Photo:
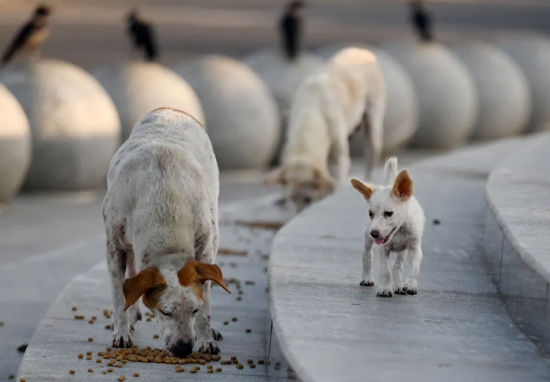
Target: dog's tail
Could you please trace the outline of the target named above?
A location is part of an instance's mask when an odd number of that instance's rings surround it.
[[[385,185],[392,185],[396,176],[397,176],[398,170],[398,162],[397,157],[393,156],[386,160],[384,168],[384,179]]]

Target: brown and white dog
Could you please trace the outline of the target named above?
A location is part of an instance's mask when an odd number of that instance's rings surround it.
[[[300,86],[294,98],[290,114],[288,133],[284,148],[282,165],[267,176],[264,183],[268,186],[277,182],[288,186],[289,196],[299,212],[311,203],[333,192],[335,188],[347,181],[350,168],[349,137],[359,126],[364,128],[364,151],[367,162],[366,175],[369,180],[373,169],[378,163],[383,143],[383,120],[386,108],[386,92],[384,79],[375,55],[368,50],[356,48],[346,48],[333,57],[325,69],[308,77]]]
[[[209,137],[199,122],[190,115],[175,109],[161,108],[146,114],[135,126],[129,138],[112,158],[108,174],[108,190],[103,203],[103,215],[107,236],[107,262],[112,285],[112,299],[114,311],[113,347],[130,347],[133,343],[133,327],[141,317],[138,302],[141,296],[143,303],[158,317],[164,342],[169,351],[182,358],[194,351],[218,354],[219,348],[216,341],[223,338],[210,324],[210,279],[231,293],[224,284],[221,269],[214,264],[219,244],[218,214],[219,170]]]

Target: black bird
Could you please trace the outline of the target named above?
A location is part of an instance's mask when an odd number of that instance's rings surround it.
[[[151,24],[142,19],[136,10],[134,10],[129,13],[127,18],[128,26],[128,33],[133,43],[134,50],[143,50],[145,60],[150,61],[156,61],[158,58],[158,47],[155,39],[154,30]]]
[[[280,30],[285,54],[289,60],[293,60],[297,58],[299,54],[303,27],[302,26],[303,22],[301,12],[305,5],[304,1],[291,1],[284,12],[280,21]]]
[[[2,66],[8,63],[15,55],[24,50],[31,50],[38,53],[38,48],[49,35],[48,18],[51,12],[51,7],[44,5],[39,5],[35,10],[32,17],[19,31],[3,55],[1,64]]]
[[[410,2],[411,6],[411,21],[420,39],[425,42],[430,42],[434,39],[432,29],[432,19],[430,14],[425,7],[422,1],[415,0]]]

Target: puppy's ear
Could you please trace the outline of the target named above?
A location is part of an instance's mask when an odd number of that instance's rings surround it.
[[[360,193],[361,193],[366,200],[370,200],[370,198],[377,188],[372,184],[368,184],[356,178],[352,178],[351,181],[352,186]]]
[[[337,181],[325,170],[323,170],[317,167],[313,168],[316,186],[323,191],[327,191],[331,193],[335,190],[337,185]]]
[[[123,284],[123,291],[125,299],[125,306],[124,310],[126,310],[132,305],[137,302],[142,295],[149,290],[155,288],[161,288],[167,286],[164,279],[157,268],[152,266],[142,270],[136,275],[125,280]]]
[[[286,186],[285,169],[281,167],[269,172],[264,179],[264,185],[267,187],[271,186],[278,183]]]
[[[223,275],[219,266],[215,264],[209,264],[193,260],[188,260],[184,267],[178,271],[178,277],[180,284],[187,286],[191,286],[199,284],[201,288],[206,281],[211,280],[215,282],[229,293],[232,292],[228,289],[223,280]]]
[[[400,201],[407,201],[413,194],[413,181],[409,173],[405,168],[399,172],[394,181],[392,192],[395,197]]]

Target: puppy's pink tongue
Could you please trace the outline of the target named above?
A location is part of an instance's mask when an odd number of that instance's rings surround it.
[[[383,244],[385,240],[385,238],[376,238],[375,241],[376,244],[379,245]]]

